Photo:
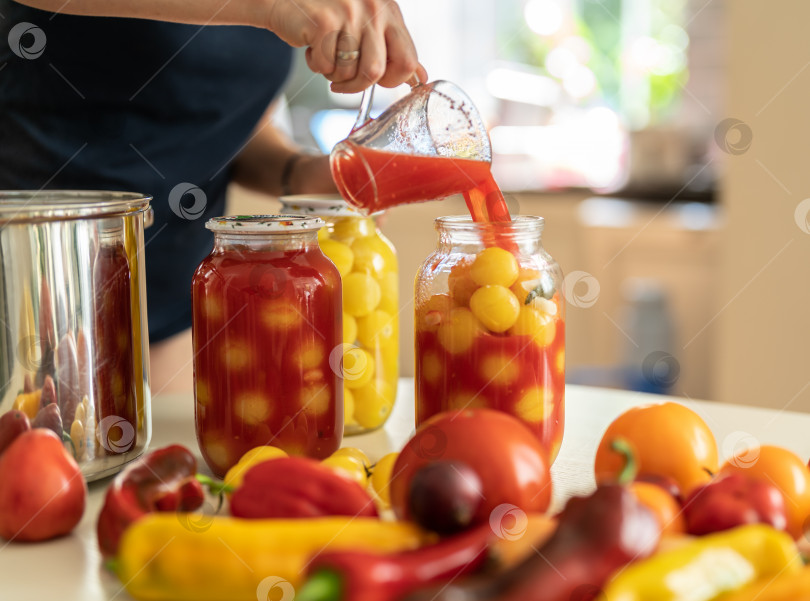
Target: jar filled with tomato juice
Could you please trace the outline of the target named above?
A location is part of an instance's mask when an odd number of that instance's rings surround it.
[[[192,283],[196,434],[203,457],[213,472],[221,477],[248,449],[263,445],[279,446],[289,453],[324,459],[340,447],[343,429],[343,381],[339,362],[342,350],[341,285],[338,270],[318,247],[317,233],[324,221],[313,217],[274,215],[213,218],[205,226],[214,233],[214,248],[196,270]]]
[[[434,223],[439,235],[438,248],[423,263],[416,278],[415,313],[415,348],[416,426],[441,411],[474,407],[487,407],[512,414],[526,423],[548,449],[552,461],[556,457],[562,440],[564,421],[564,388],[565,338],[564,303],[561,295],[562,273],[559,266],[543,248],[541,238],[544,222],[543,217],[517,216],[510,222],[485,223],[475,222],[468,216],[439,217]]]
[[[343,292],[343,341],[345,346],[343,359],[345,435],[361,434],[381,427],[389,417],[396,397],[399,368],[399,326],[398,263],[395,248],[378,228],[374,217],[366,217],[352,208],[340,197],[324,195],[296,195],[282,197],[282,213],[314,215],[323,219],[326,225],[317,233],[321,250],[335,263],[342,278]]]

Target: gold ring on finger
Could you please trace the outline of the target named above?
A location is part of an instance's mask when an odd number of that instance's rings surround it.
[[[336,50],[336,59],[343,61],[354,61],[358,59],[360,54],[359,50],[348,51]]]

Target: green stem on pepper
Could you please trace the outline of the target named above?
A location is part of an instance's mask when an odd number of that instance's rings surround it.
[[[230,493],[234,492],[235,488],[233,485],[226,484],[225,482],[217,480],[203,474],[195,474],[195,476],[198,482],[208,488],[211,494],[216,495],[221,495],[225,493]]]
[[[118,570],[120,563],[117,558],[110,558],[103,562],[104,567],[110,572],[114,574],[118,574]]]
[[[333,570],[323,569],[314,573],[297,593],[295,597],[296,601],[340,601],[343,597],[343,583],[340,574]]]
[[[617,478],[617,483],[623,485],[629,484],[635,479],[638,474],[638,463],[636,459],[634,451],[630,443],[625,438],[616,438],[611,443],[611,449],[623,456],[625,462],[623,467]]]

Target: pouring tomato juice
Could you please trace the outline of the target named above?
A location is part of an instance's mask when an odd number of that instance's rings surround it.
[[[491,173],[489,161],[395,153],[361,146],[346,141],[331,167],[343,198],[369,213],[387,209],[397,205],[463,194],[473,221],[483,224],[504,224],[504,229],[483,227],[482,251],[455,264],[448,277],[448,294],[434,289],[434,294],[416,300],[416,414],[417,426],[436,413],[451,409],[482,406],[507,412],[523,420],[546,446],[552,461],[556,456],[563,434],[564,376],[564,317],[559,292],[548,298],[530,296],[544,267],[532,256],[522,253],[516,240],[507,232],[512,221],[504,198]],[[472,275],[472,267],[484,251],[494,247],[506,250],[487,270],[492,273]],[[485,288],[479,298],[495,290],[502,298],[482,303],[471,302],[472,295]],[[510,268],[515,273],[511,281],[497,283]],[[493,327],[492,322],[512,321],[510,327]]]
[[[441,199],[462,192],[473,219],[477,222],[511,221],[503,195],[492,177],[489,162],[462,158],[405,154],[363,147],[345,140],[332,165],[333,175],[342,196],[359,209],[369,213],[385,210],[398,205],[427,200]]]

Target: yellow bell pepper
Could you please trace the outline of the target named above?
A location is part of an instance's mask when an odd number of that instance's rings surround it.
[[[718,601],[806,601],[810,600],[810,566],[803,568],[797,572],[791,571],[781,574],[775,577],[761,578],[737,591],[725,594],[718,598]]]
[[[801,569],[802,560],[791,536],[763,524],[753,524],[698,538],[683,547],[660,553],[631,565],[612,579],[605,588],[598,601],[703,601],[714,600],[724,593],[738,589],[762,578],[772,578],[779,574],[793,574]]]
[[[305,569],[312,557],[325,550],[353,550],[383,552],[395,552],[413,549],[433,540],[433,536],[406,522],[385,522],[375,518],[332,517],[307,519],[273,519],[251,520],[220,516],[167,513],[153,513],[141,518],[125,531],[119,549],[119,554],[111,566],[132,597],[140,601],[172,600],[177,601],[256,601],[260,588],[277,586],[283,591],[299,586],[305,575]]]

